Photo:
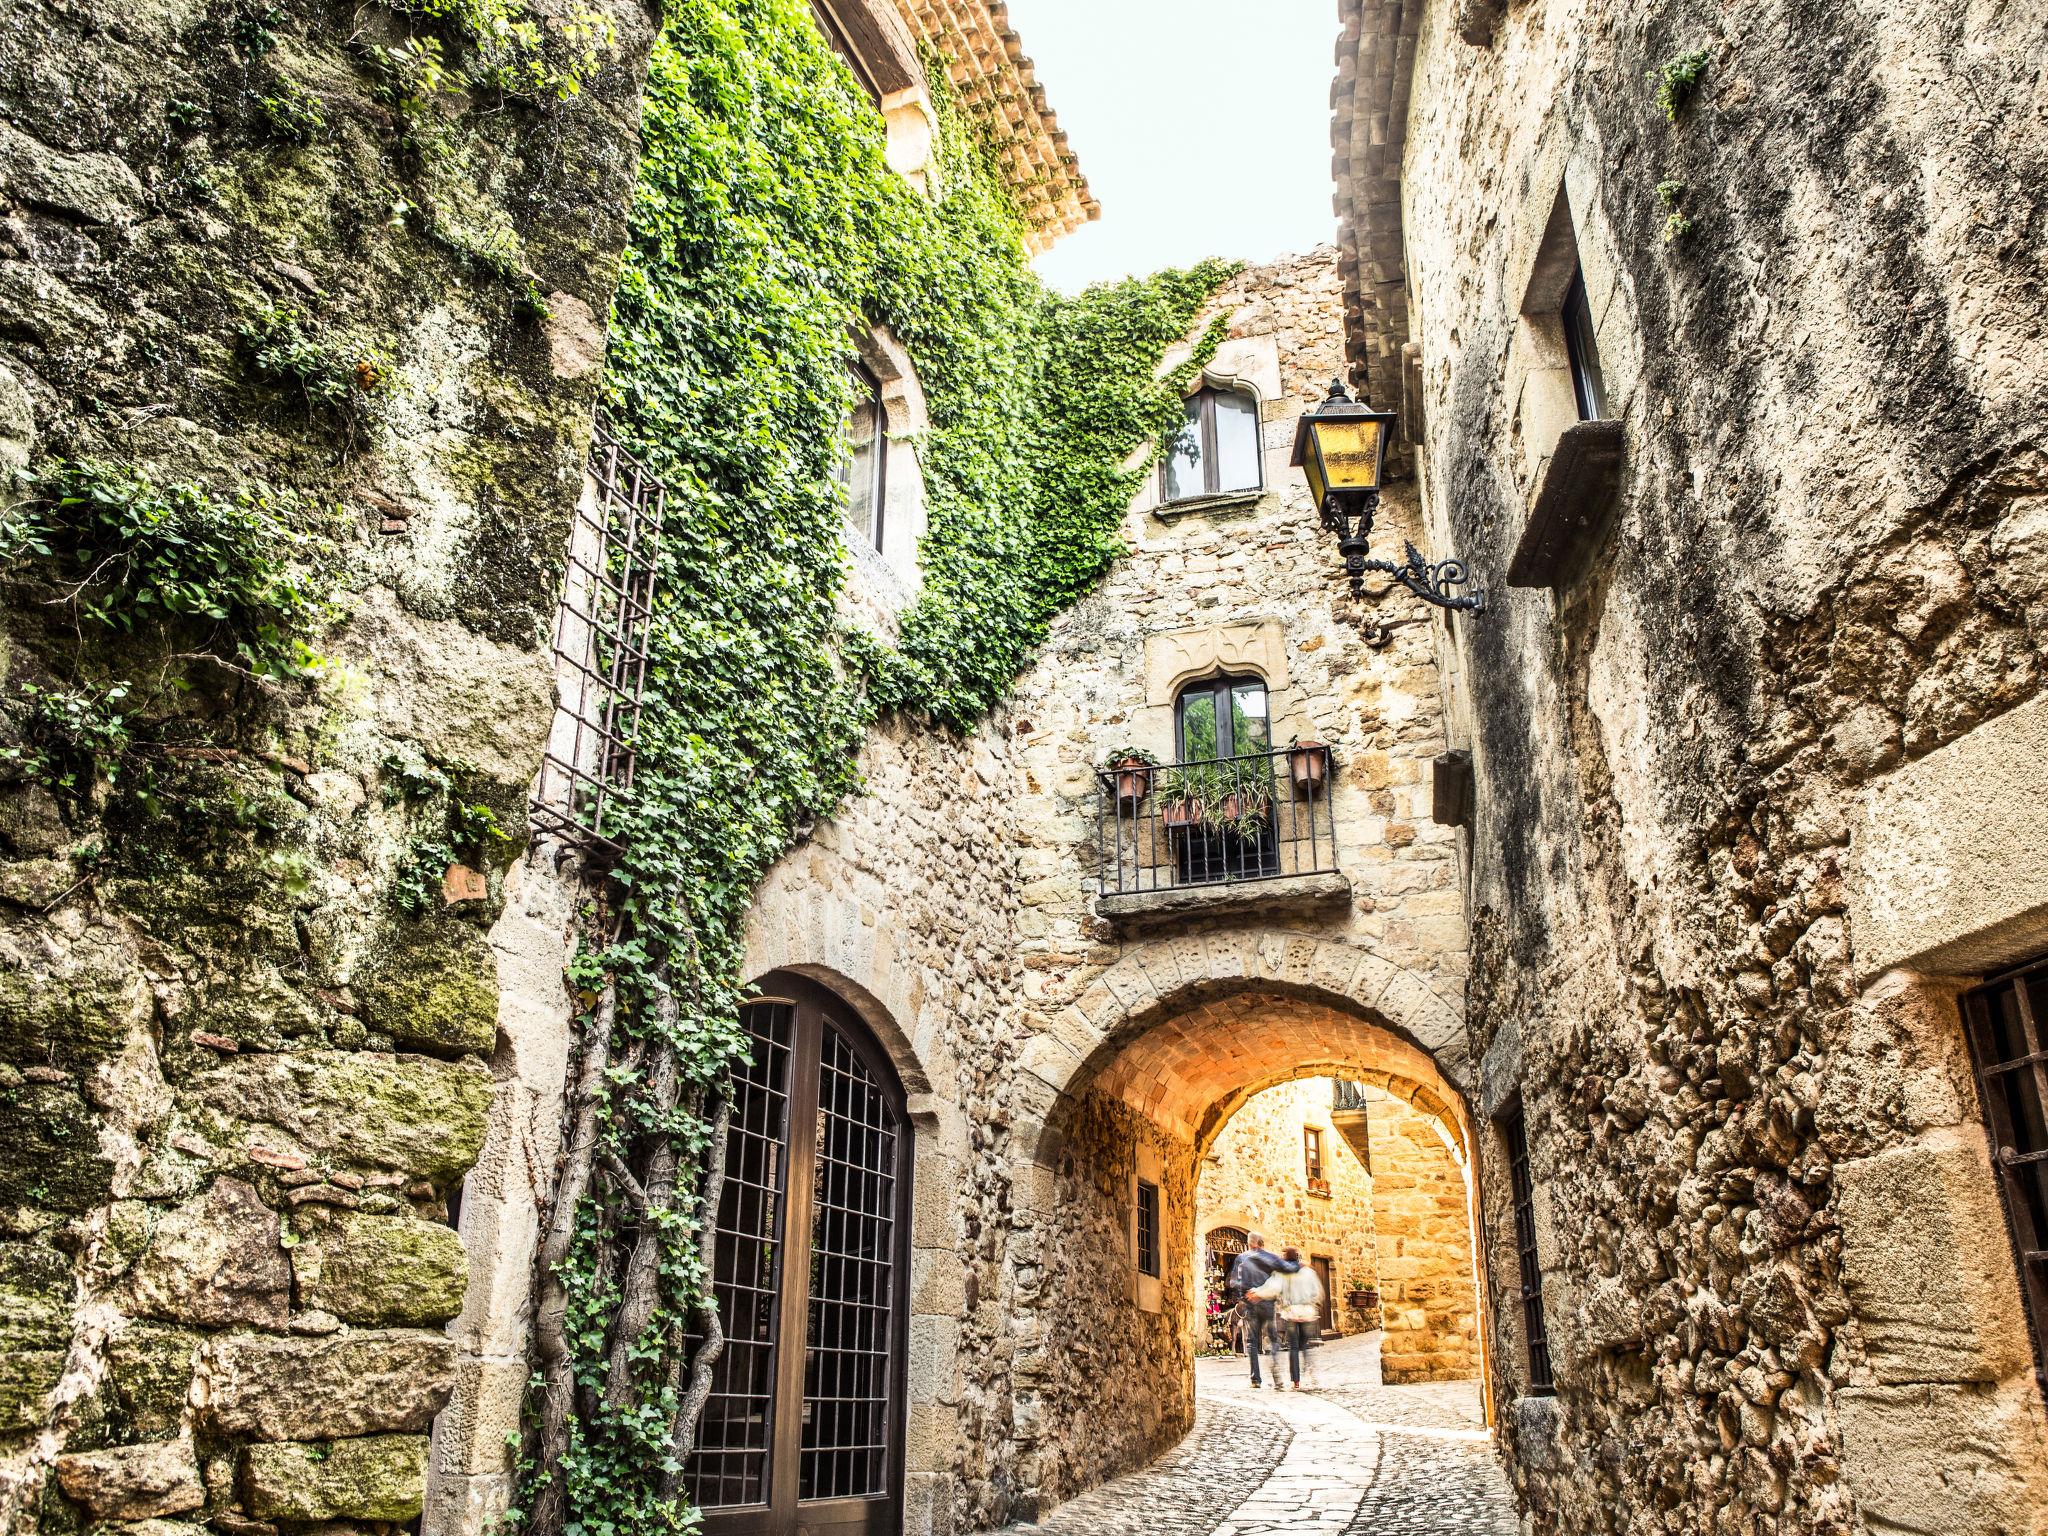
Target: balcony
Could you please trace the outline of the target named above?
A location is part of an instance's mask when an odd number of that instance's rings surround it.
[[[1334,826],[1329,797],[1331,762],[1326,746],[1307,744],[1221,759],[1154,764],[1127,762],[1098,772],[1099,915],[1114,923],[1136,925],[1157,919],[1238,912],[1304,909],[1349,901],[1350,883],[1336,868]]]

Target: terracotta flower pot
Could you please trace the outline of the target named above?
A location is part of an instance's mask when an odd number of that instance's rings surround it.
[[[1321,789],[1326,782],[1329,760],[1327,747],[1319,742],[1298,742],[1288,749],[1290,781],[1298,794],[1312,795]]]
[[[1161,808],[1162,822],[1168,831],[1183,831],[1199,819],[1201,808],[1197,802],[1190,800],[1176,800],[1168,803]]]
[[[1140,759],[1126,759],[1115,765],[1117,799],[1127,806],[1136,806],[1150,791],[1152,772],[1151,766]]]

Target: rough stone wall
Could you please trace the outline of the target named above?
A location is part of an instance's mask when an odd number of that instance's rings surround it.
[[[1197,1253],[1206,1234],[1219,1225],[1239,1226],[1261,1233],[1274,1251],[1290,1244],[1332,1260],[1332,1316],[1344,1332],[1355,1331],[1366,1319],[1348,1315],[1343,1296],[1353,1286],[1372,1288],[1380,1283],[1375,1245],[1373,1185],[1353,1146],[1331,1125],[1332,1080],[1316,1077],[1262,1091],[1239,1108],[1213,1142],[1199,1172],[1194,1232]],[[1302,1131],[1310,1125],[1321,1128],[1327,1195],[1309,1191],[1306,1181]]]
[[[638,74],[651,22],[636,0],[597,0],[616,37],[578,98],[528,107],[454,91],[403,132],[383,54],[406,30],[395,12],[309,0],[266,6],[20,2],[0,25],[0,449],[12,470],[85,456],[224,498],[259,482],[335,510],[342,574],[317,676],[271,684],[191,655],[215,643],[202,623],[110,631],[76,619],[33,563],[15,563],[0,590],[0,743],[36,755],[28,691],[132,685],[125,705],[135,743],[108,772],[62,786],[10,751],[0,782],[0,1526],[68,1532],[104,1520],[251,1536],[333,1520],[405,1523],[420,1511],[430,1422],[454,1386],[456,1345],[441,1328],[461,1307],[467,1262],[447,1205],[481,1147],[499,1049],[500,978],[489,934],[506,901],[506,854],[441,891],[449,816],[488,806],[516,851],[550,704],[546,635],[593,405],[604,298],[611,291],[636,154]],[[244,333],[272,308],[292,308],[321,368],[370,386],[340,415],[263,372]],[[526,975],[541,1007],[560,1004],[558,928]],[[528,280],[547,298],[548,319],[521,318]],[[402,880],[425,887],[421,916],[394,899]]]
[[[1372,1207],[1378,1238],[1378,1264],[1383,1336],[1381,1357],[1384,1381],[1391,1383],[1464,1379],[1478,1374],[1478,1318],[1472,1266],[1472,1239],[1466,1176],[1433,1120],[1396,1099],[1376,1097],[1371,1105]]]
[[[2048,618],[2044,455],[2048,141],[2038,8],[1892,1],[1851,10],[1796,1],[1743,9],[1661,2],[1424,7],[1401,180],[1408,288],[1424,403],[1422,473],[1430,527],[1496,594],[1485,620],[1460,627],[1454,736],[1475,751],[1473,1027],[1486,1110],[1525,1107],[1557,1398],[1518,1400],[1505,1417],[1515,1476],[1537,1531],[2041,1530],[2048,1497],[2044,1426],[1954,998],[1964,984],[2043,947],[2033,764]],[[1580,578],[1554,593],[1507,590],[1502,579],[1548,453],[1538,376],[1559,366],[1541,316],[1521,314],[1562,186],[1626,448],[1614,530]],[[1484,1139],[1499,1375],[1510,1398],[1527,1384],[1501,1139]],[[1690,48],[1709,56],[1696,96],[1668,121],[1645,75]],[[1366,34],[1398,32],[1401,8],[1367,3]],[[1943,806],[1960,808],[1968,851],[1944,850]]]

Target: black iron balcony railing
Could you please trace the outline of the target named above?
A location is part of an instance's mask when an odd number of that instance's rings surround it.
[[[1336,871],[1334,827],[1329,799],[1330,757],[1325,745],[1307,744],[1215,760],[1152,764],[1132,760],[1098,772],[1100,880],[1105,896],[1229,882],[1255,881]]]
[[[1363,1084],[1341,1079],[1334,1079],[1333,1108],[1338,1111],[1362,1111],[1367,1109],[1368,1102]]]

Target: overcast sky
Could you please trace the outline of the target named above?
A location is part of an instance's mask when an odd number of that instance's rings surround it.
[[[1064,238],[1036,264],[1045,280],[1062,290],[1215,255],[1258,261],[1333,239],[1328,102],[1338,21],[1336,0],[1010,0],[1008,11],[1103,211],[1099,220]]]

